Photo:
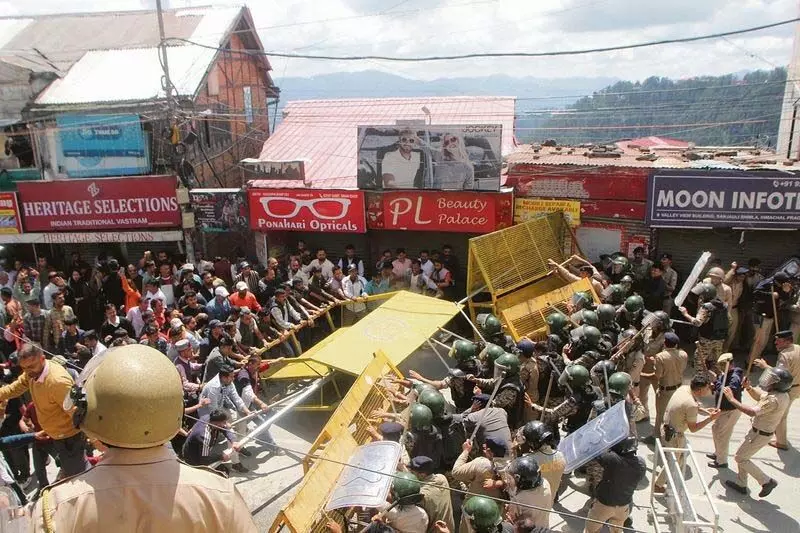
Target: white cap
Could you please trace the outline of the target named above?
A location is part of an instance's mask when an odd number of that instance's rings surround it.
[[[170,320],[170,326],[173,327],[182,327],[183,323],[181,319],[176,317]]]
[[[227,289],[223,286],[220,286],[215,289],[215,296],[229,297],[229,293]]]
[[[243,281],[240,281],[236,283],[235,287],[237,291],[243,291],[248,289],[248,285]]]

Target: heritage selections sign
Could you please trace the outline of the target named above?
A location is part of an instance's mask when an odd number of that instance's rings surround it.
[[[774,229],[779,228],[800,228],[800,179],[777,173],[763,174],[747,174],[705,173],[701,174],[679,173],[659,173],[650,178],[648,188],[648,200],[646,220],[649,225],[659,227],[737,227]]]
[[[172,176],[136,177],[91,179],[57,181],[18,182],[19,203],[25,230],[31,232],[114,230],[181,227],[181,214],[176,195],[176,179]]]
[[[370,193],[368,202],[367,219],[368,227],[372,229],[431,231],[470,233],[488,233],[511,225],[513,213],[513,198],[511,193],[437,192],[431,191],[403,191],[398,192]]]
[[[364,192],[358,191],[344,191],[293,189],[251,189],[247,192],[250,215],[250,227],[257,231],[279,230],[284,231],[299,231],[361,233],[366,233]]]

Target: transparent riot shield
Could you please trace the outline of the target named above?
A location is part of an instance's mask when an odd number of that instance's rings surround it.
[[[384,504],[391,485],[394,479],[392,475],[396,472],[402,450],[400,443],[389,441],[376,441],[359,447],[347,461],[348,465],[342,471],[337,480],[325,510],[328,511],[341,508],[354,507],[377,507]]]
[[[619,402],[602,414],[592,420],[576,431],[570,434],[561,441],[558,448],[564,455],[567,463],[564,471],[569,472],[574,470],[603,453],[624,439],[628,437],[630,429],[625,408],[625,402]]]
[[[0,533],[28,533],[31,528],[31,523],[29,511],[31,507],[24,507],[20,505],[20,502],[16,494],[10,487],[0,486]]]

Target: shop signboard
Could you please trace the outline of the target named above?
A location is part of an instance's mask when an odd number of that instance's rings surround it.
[[[359,191],[316,190],[308,189],[248,189],[248,199],[251,229],[258,231],[267,231],[271,230],[349,233],[366,233],[364,192]]]
[[[379,193],[368,193],[367,224],[370,229],[453,232],[462,233],[487,233],[510,226],[513,221],[513,195],[509,193],[425,191],[395,191]]]
[[[45,232],[62,231],[67,232],[156,229],[181,227],[181,213],[176,194],[176,178],[172,176],[149,176],[143,177],[112,178],[54,181],[18,182],[18,195],[24,230],[28,232]]]
[[[800,177],[793,177],[783,173],[748,174],[715,172],[695,173],[661,172],[650,177],[648,189],[647,224],[656,227],[702,227],[711,228],[722,227],[776,229],[800,229]]]
[[[240,189],[192,189],[189,194],[192,208],[195,215],[195,222],[197,229],[207,232],[225,232],[246,230],[248,226],[244,194]]]
[[[499,191],[502,162],[501,148],[502,124],[448,125],[424,125],[358,126],[358,185],[360,189],[382,190],[393,189],[480,190]]]
[[[571,227],[576,227],[580,225],[581,207],[581,201],[544,199],[540,198],[515,198],[514,223],[521,223],[533,218],[546,214],[562,211]]]
[[[16,194],[11,192],[0,193],[0,235],[18,235],[22,233],[22,227],[20,221],[18,205]]]
[[[147,144],[140,117],[134,114],[121,114],[75,115],[67,114],[56,117],[61,149],[59,163],[70,177],[84,177],[117,176],[146,173],[149,169],[149,161]]]

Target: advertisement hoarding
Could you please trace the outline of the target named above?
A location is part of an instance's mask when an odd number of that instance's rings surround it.
[[[249,189],[248,199],[250,218],[250,226],[253,230],[262,231],[275,230],[350,233],[366,233],[364,192],[360,191],[343,191],[296,189]]]
[[[0,193],[0,235],[18,235],[22,233],[22,226],[21,226],[17,199],[16,194],[11,192]]]
[[[520,223],[541,215],[559,211],[563,212],[570,226],[575,227],[580,226],[581,205],[581,201],[560,200],[556,200],[536,198],[515,198],[514,223]]]
[[[70,177],[116,176],[121,175],[140,174],[149,171],[149,161],[146,141],[139,116],[134,114],[103,115],[60,115],[56,119],[61,147],[59,163]]]
[[[664,172],[651,176],[648,187],[647,224],[657,227],[729,227],[783,229],[800,227],[800,179],[778,173],[760,174],[701,173],[670,173]]]
[[[358,126],[358,188],[372,190],[403,189],[472,190],[498,191],[500,187],[500,177],[502,165],[501,146],[502,125],[426,125]]]
[[[368,193],[367,224],[370,229],[433,231],[468,233],[487,233],[510,226],[513,221],[513,195],[509,193],[490,193],[427,191],[389,191],[381,193]]]
[[[191,189],[190,194],[191,205],[195,215],[195,221],[197,229],[208,232],[225,232],[246,230],[248,226],[244,194],[240,189]]]
[[[122,230],[132,229],[181,227],[181,214],[176,195],[176,178],[172,176],[137,177],[31,182],[18,182],[19,208],[22,214],[23,226],[27,232]]]

